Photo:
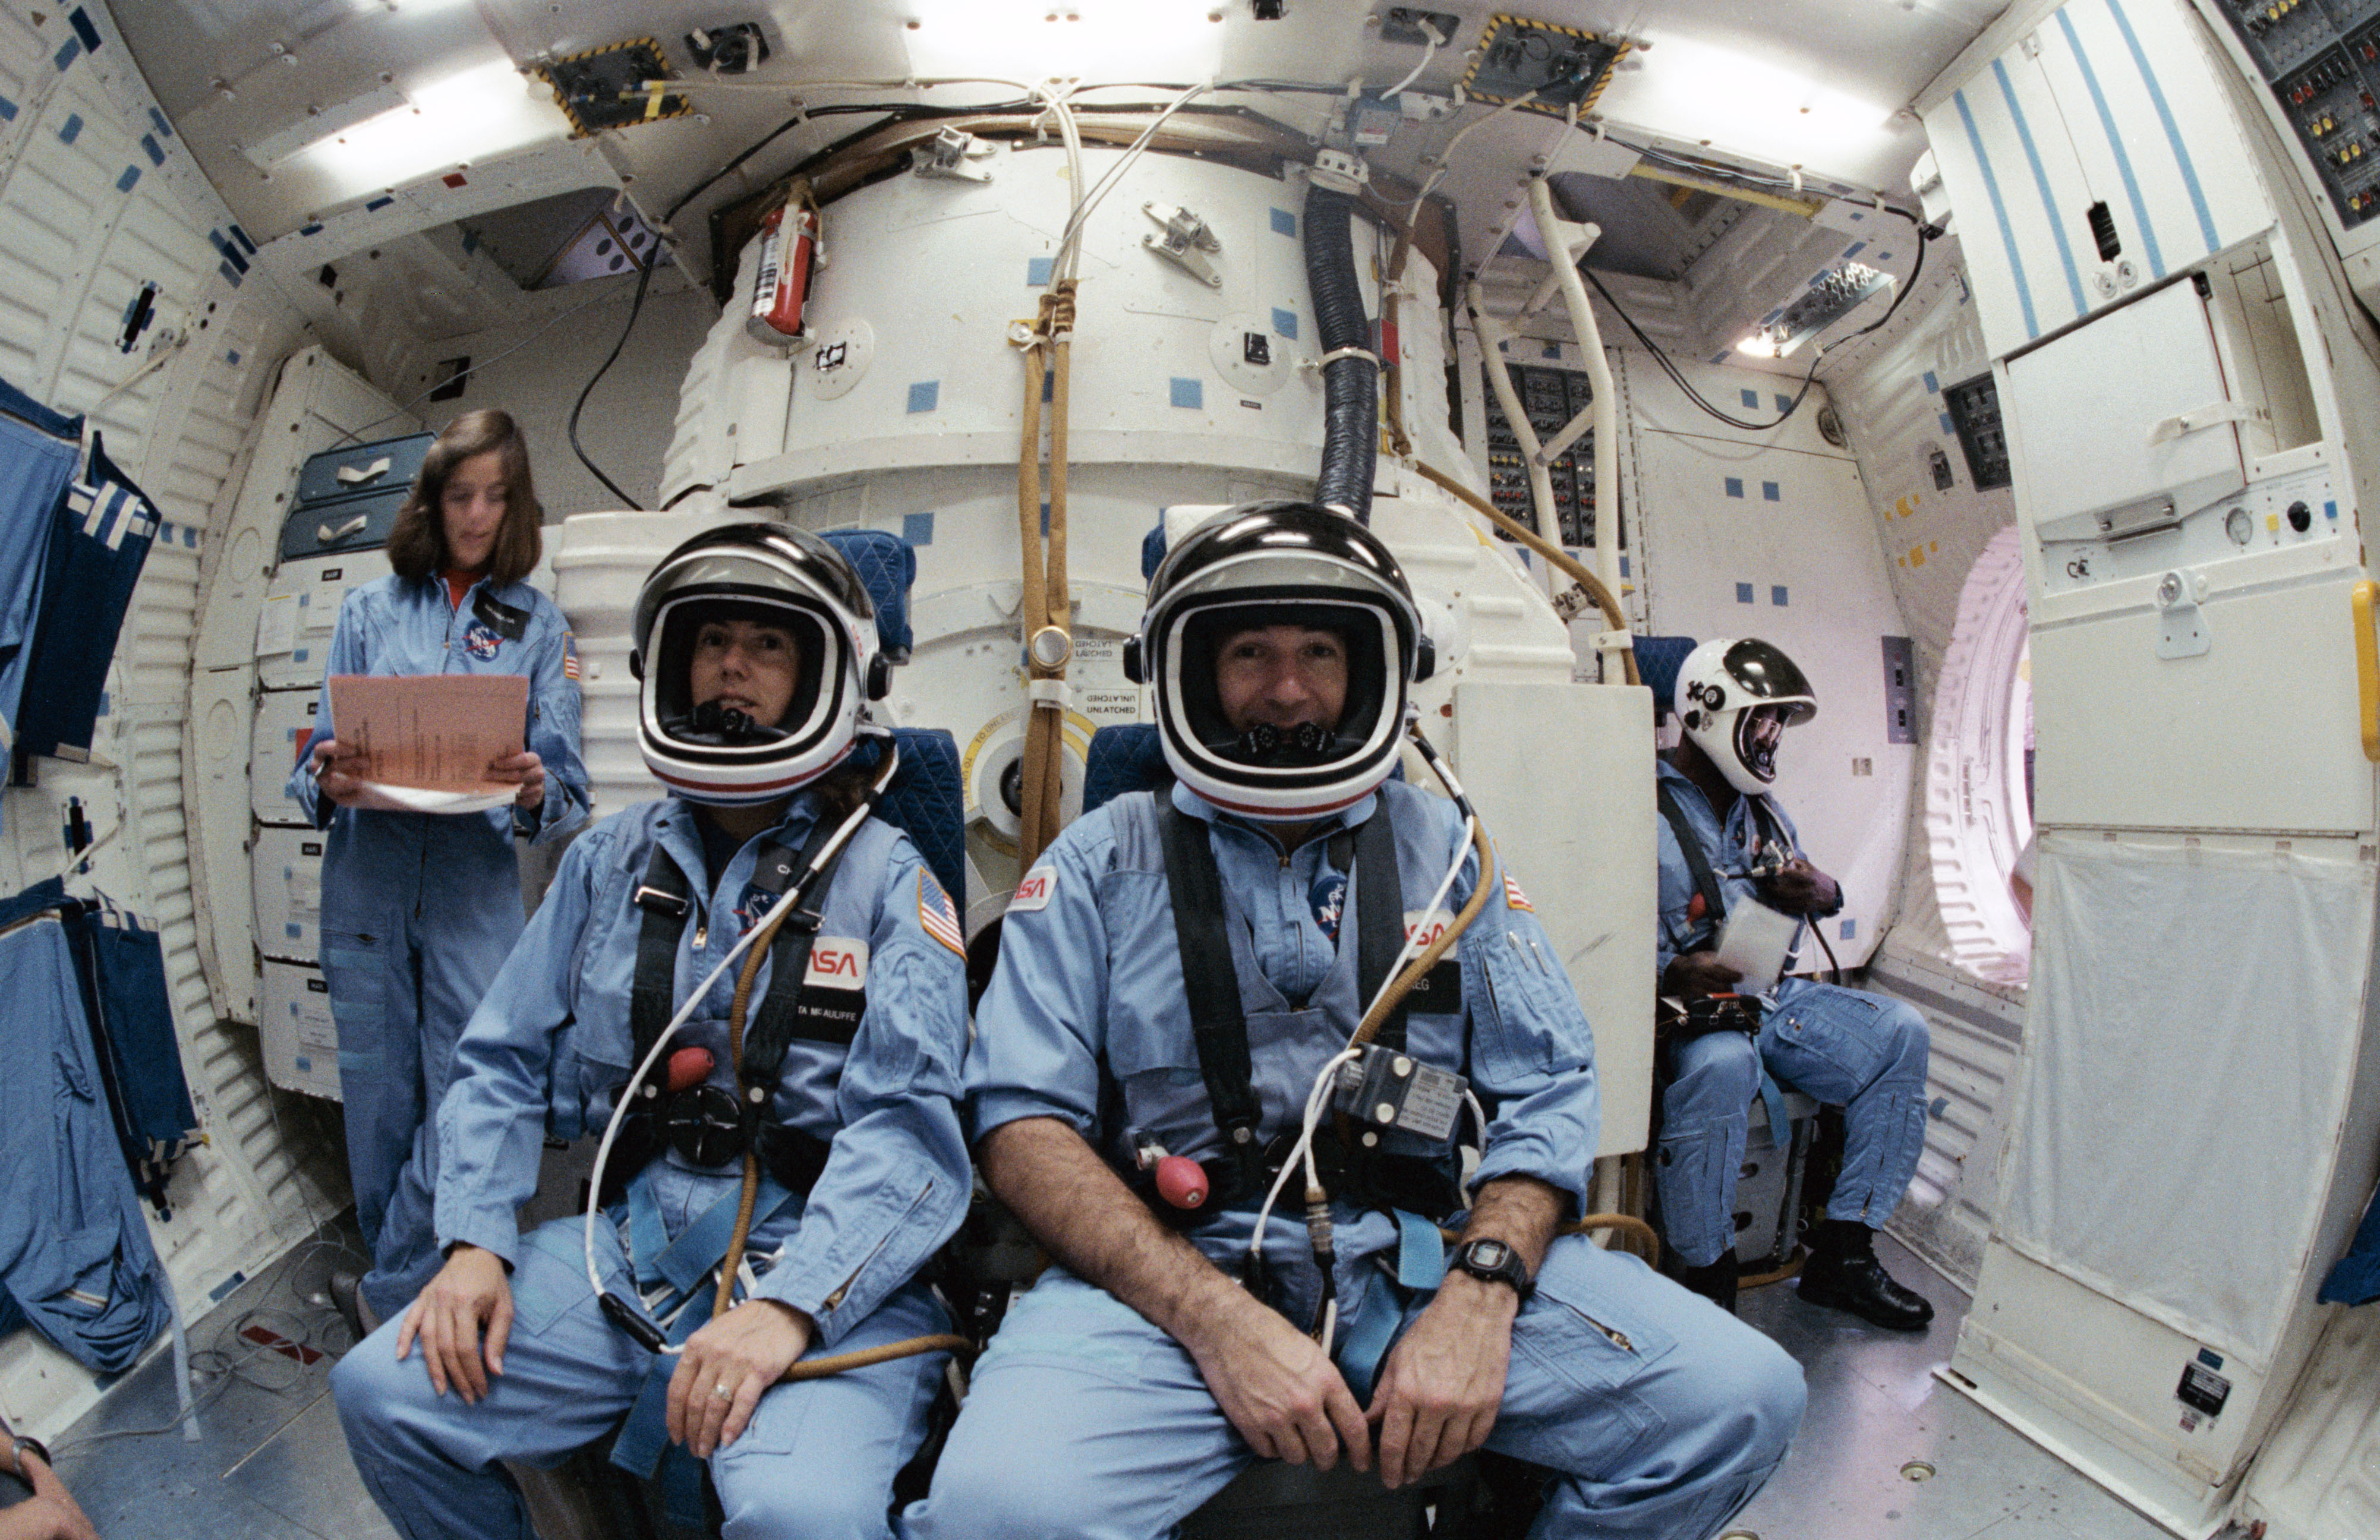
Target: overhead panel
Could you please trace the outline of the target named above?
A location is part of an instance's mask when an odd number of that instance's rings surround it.
[[[2013,352],[2267,228],[2274,217],[2210,62],[2176,0],[2071,0],[2009,51],[1991,60],[1924,115],[1931,144],[1962,226],[1964,247],[1988,342],[1996,357]]]

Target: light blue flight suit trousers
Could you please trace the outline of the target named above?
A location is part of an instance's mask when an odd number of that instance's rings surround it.
[[[1556,1472],[1533,1536],[1540,1540],[1702,1540],[1718,1530],[1772,1473],[1804,1408],[1803,1379],[1780,1349],[1702,1300],[1658,1279],[1636,1258],[1573,1237],[1556,1242],[1515,1324],[1503,1404],[1486,1447]],[[1255,1460],[1184,1347],[1112,1296],[1053,1267],[1013,1307],[972,1377],[966,1407],[938,1465],[931,1498],[904,1517],[904,1540],[1150,1540],[1164,1535]],[[1406,1330],[1431,1296],[1375,1289],[1342,1323],[1342,1344],[1364,1338],[1366,1308],[1400,1308]],[[1725,1356],[1700,1350],[1722,1338],[1731,1351]]]
[[[1917,1167],[1924,1146],[1929,1035],[1922,1016],[1911,1005],[1877,995],[1793,978],[1779,986],[1756,1041],[1737,1032],[1716,1032],[1673,1046],[1674,1078],[1666,1094],[1655,1172],[1668,1243],[1686,1267],[1708,1266],[1734,1243],[1733,1207],[1751,1109],[1764,1066],[1778,1081],[1846,1110],[1844,1162],[1827,1208],[1828,1217],[1881,1229],[1894,1212]]]
[[[348,1446],[368,1489],[407,1540],[536,1540],[504,1460],[547,1468],[609,1432],[634,1402],[654,1359],[601,1315],[584,1271],[582,1219],[550,1222],[525,1239],[511,1283],[516,1313],[500,1376],[491,1376],[489,1396],[475,1407],[433,1391],[419,1346],[402,1362],[394,1352],[398,1322],[392,1319],[339,1361],[332,1380]],[[729,1540],[874,1540],[888,1534],[887,1499],[894,1475],[917,1451],[947,1355],[931,1352],[767,1391],[744,1434],[709,1461]],[[950,1329],[948,1317],[923,1284],[913,1281],[889,1297],[833,1347],[838,1353]],[[631,1294],[616,1226],[598,1224],[598,1263],[611,1287]]]

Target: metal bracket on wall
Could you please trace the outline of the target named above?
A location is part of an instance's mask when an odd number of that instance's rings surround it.
[[[2160,620],[2160,636],[2155,650],[2160,659],[2180,659],[2204,655],[2211,649],[2211,637],[2200,605],[2208,589],[2204,576],[2171,569],[2160,577],[2155,599]]]
[[[1220,243],[1204,220],[1189,210],[1145,203],[1143,212],[1166,228],[1162,238],[1155,234],[1144,235],[1144,248],[1177,266],[1214,289],[1221,287],[1223,280],[1208,258],[1220,252]]]

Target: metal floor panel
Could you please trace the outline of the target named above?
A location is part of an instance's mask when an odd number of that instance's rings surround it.
[[[2163,1530],[1931,1376],[1950,1356],[1970,1302],[1964,1293],[1887,1235],[1877,1246],[1896,1278],[1927,1296],[1937,1314],[1926,1333],[1907,1335],[1874,1328],[1843,1313],[1803,1304],[1790,1281],[1742,1295],[1740,1314],[1786,1349],[1803,1367],[1810,1391],[1809,1413],[1783,1467],[1726,1534],[1767,1540],[2170,1540]]]
[[[1744,1295],[1742,1313],[1803,1364],[1812,1395],[1803,1430],[1780,1472],[1727,1534],[1766,1540],[2165,1540],[2164,1532],[1931,1376],[1949,1357],[1969,1303],[1962,1293],[1888,1237],[1879,1245],[1897,1276],[1932,1299],[1937,1315],[1927,1333],[1912,1337],[1871,1328],[1842,1314],[1802,1304],[1789,1282]],[[201,1440],[187,1444],[176,1433],[86,1443],[91,1434],[159,1425],[175,1412],[169,1361],[162,1355],[139,1368],[58,1442],[60,1472],[109,1540],[395,1540],[363,1489],[344,1445],[328,1392],[329,1355],[305,1365],[273,1353],[262,1370],[281,1390],[235,1383],[203,1407]],[[217,1346],[251,1310],[333,1348],[345,1335],[327,1307],[310,1300],[334,1258],[329,1251],[302,1249],[242,1287],[190,1329],[194,1350]],[[1904,1473],[1915,1461],[1932,1467],[1924,1481]]]
[[[179,1430],[103,1438],[100,1436],[167,1425],[176,1409],[170,1355],[159,1352],[114,1386],[97,1407],[54,1442],[60,1473],[102,1535],[115,1540],[395,1540],[395,1533],[371,1504],[347,1455],[328,1392],[328,1376],[346,1330],[321,1294],[322,1280],[343,1255],[332,1244],[304,1244],[248,1281],[188,1328],[192,1353],[203,1371],[208,1349],[249,1354],[245,1372],[264,1383],[237,1380],[210,1395],[217,1377],[199,1378],[200,1438],[186,1442]],[[287,1352],[234,1335],[243,1324],[292,1345]],[[351,1213],[326,1228],[326,1240],[355,1243]]]

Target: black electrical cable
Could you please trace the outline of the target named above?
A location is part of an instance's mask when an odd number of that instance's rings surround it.
[[[795,114],[757,140],[674,202],[662,217],[657,243],[649,260],[640,266],[638,284],[625,324],[610,354],[589,378],[575,404],[567,423],[566,437],[577,457],[601,484],[629,508],[643,512],[643,505],[626,493],[594,463],[579,440],[578,428],[584,407],[594,389],[621,354],[638,321],[654,267],[662,260],[664,246],[670,239],[669,230],[679,213],[693,200],[786,133],[816,117],[887,111],[879,104],[832,104]]]
[[[1877,207],[1912,222],[1919,240],[1917,255],[1908,280],[1898,285],[1896,295],[1883,316],[1858,330],[1817,349],[1795,395],[1771,422],[1751,422],[1734,417],[1708,402],[1691,385],[1666,352],[1633,320],[1592,271],[1582,265],[1581,273],[1694,406],[1722,423],[1744,431],[1766,431],[1779,427],[1793,415],[1806,396],[1821,362],[1835,349],[1888,325],[1916,285],[1924,268],[1927,245],[1942,232],[1902,209],[1879,201]]]

